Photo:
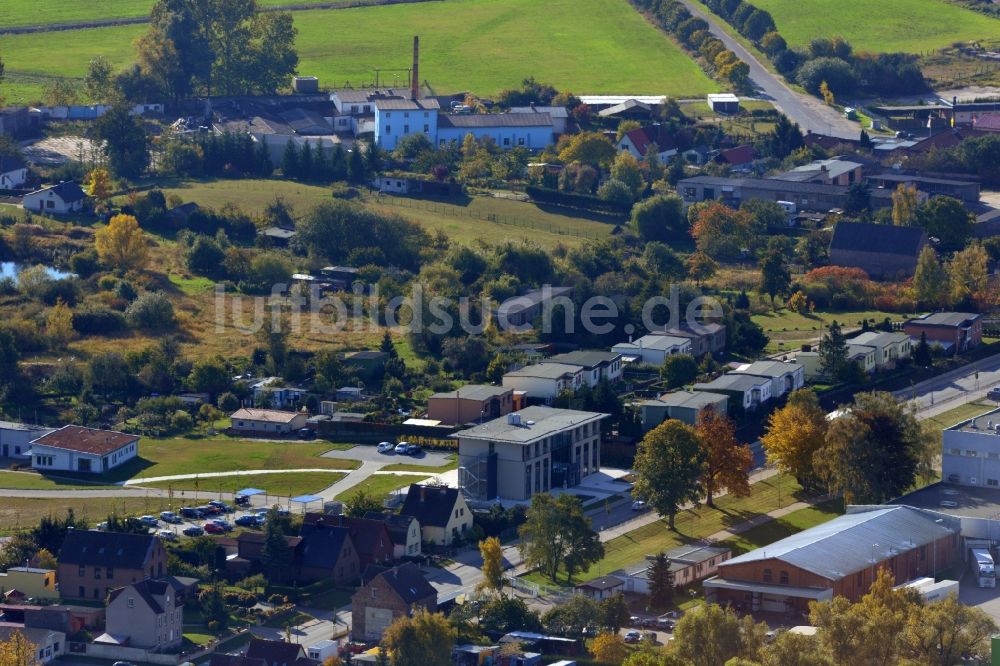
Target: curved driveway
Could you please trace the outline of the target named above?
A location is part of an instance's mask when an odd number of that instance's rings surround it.
[[[814,133],[825,134],[847,139],[857,139],[860,134],[860,125],[843,117],[836,109],[826,106],[816,98],[794,91],[782,80],[763,66],[760,61],[722,27],[722,19],[702,9],[688,0],[680,0],[693,15],[706,21],[709,25],[711,33],[722,41],[728,49],[732,51],[750,67],[750,78],[761,93],[761,97],[771,102],[787,116],[798,124],[803,133],[810,131]]]

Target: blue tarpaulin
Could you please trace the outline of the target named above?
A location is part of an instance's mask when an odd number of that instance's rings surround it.
[[[303,503],[308,503],[316,501],[320,501],[323,499],[322,496],[316,495],[302,495],[290,499],[290,502]]]
[[[249,497],[255,495],[266,494],[265,490],[254,488],[247,488],[237,491],[236,494],[238,496],[245,496]]]

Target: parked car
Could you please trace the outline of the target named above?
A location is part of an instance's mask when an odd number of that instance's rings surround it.
[[[207,503],[209,504],[207,505],[217,508],[220,512],[225,513],[231,513],[235,511],[233,507],[221,501],[214,500]]]
[[[250,496],[242,495],[237,495],[234,500],[235,504],[238,506],[249,506],[251,501]]]
[[[396,444],[395,449],[395,453],[404,455],[408,453],[410,444],[407,442],[403,441]]]
[[[210,522],[221,527],[224,531],[228,532],[233,530],[233,525],[227,521],[223,519],[215,519],[208,522]]]
[[[225,529],[221,526],[214,522],[209,521],[205,523],[203,527],[204,533],[211,534],[225,534]]]
[[[415,444],[411,444],[408,446],[407,455],[414,456],[418,455],[423,452],[421,446]]]
[[[235,519],[235,525],[243,527],[256,527],[259,525],[257,515],[248,514],[239,517]]]
[[[161,540],[168,541],[177,541],[177,535],[173,531],[169,530],[158,530],[157,535]]]
[[[394,447],[391,442],[384,441],[379,443],[377,447],[377,452],[384,454],[392,452]]]
[[[181,516],[185,519],[193,520],[200,519],[204,518],[205,515],[202,510],[198,508],[188,507],[182,507],[181,510]]]
[[[629,617],[629,621],[628,626],[636,627],[641,626],[642,621],[640,617],[633,615]]]
[[[627,643],[638,643],[642,638],[640,632],[635,630],[629,630],[624,636],[624,641]]]
[[[125,661],[118,661],[114,662],[113,666],[135,666],[133,663]]]
[[[155,517],[151,515],[142,515],[139,520],[142,524],[148,527],[158,527],[160,521]]]
[[[994,401],[1000,401],[1000,387],[996,387],[989,390],[987,394],[987,398]]]
[[[108,527],[108,521],[103,521],[97,524],[95,529],[98,531],[107,531]]]
[[[637,500],[632,503],[632,511],[642,511],[646,510],[647,506],[646,502],[641,500]]]
[[[221,509],[213,505],[208,504],[197,507],[201,512],[205,516],[214,515],[218,515],[222,513]]]
[[[193,537],[201,536],[205,534],[205,530],[201,527],[192,525],[187,527],[182,530],[182,534],[186,536]]]
[[[160,519],[165,522],[169,524],[179,524],[183,522],[182,518],[175,513],[171,511],[165,511],[160,513]]]

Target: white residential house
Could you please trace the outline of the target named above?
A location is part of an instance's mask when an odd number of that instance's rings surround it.
[[[805,383],[805,369],[803,365],[794,362],[768,361],[764,360],[749,364],[744,364],[738,367],[733,373],[740,374],[752,375],[771,379],[771,397],[777,399],[803,387]]]
[[[13,189],[21,187],[26,183],[28,171],[26,163],[18,157],[7,156],[5,157],[0,157],[0,190]]]
[[[542,361],[542,364],[555,364],[581,368],[584,383],[593,389],[602,379],[612,383],[620,380],[622,375],[622,354],[615,352],[591,351],[576,351],[555,355]]]
[[[721,376],[710,382],[693,384],[693,391],[704,391],[726,395],[730,396],[729,405],[731,411],[737,406],[741,406],[744,411],[754,411],[758,407],[771,399],[772,380],[767,377],[758,377],[753,375],[729,373]]]
[[[42,213],[61,214],[68,214],[83,211],[86,195],[82,189],[73,181],[64,181],[56,185],[44,187],[28,194],[23,197],[22,205],[25,210]]]
[[[74,425],[68,425],[30,441],[31,464],[34,469],[44,472],[68,471],[100,474],[120,466],[137,457],[139,436],[115,431],[95,429]]]
[[[242,408],[231,414],[231,430],[237,433],[256,435],[274,434],[281,435],[287,435],[305,427],[309,416],[307,412],[303,411],[296,412],[253,408]]]
[[[539,399],[549,403],[564,391],[574,392],[583,386],[583,367],[559,364],[540,363],[532,365],[504,374],[502,380],[503,387],[517,391],[523,391],[525,396],[529,398]]]
[[[885,369],[894,369],[900,360],[908,359],[912,352],[912,340],[908,334],[901,332],[891,332],[869,331],[856,336],[847,341],[851,345],[863,345],[875,348],[875,367],[880,370]]]
[[[269,377],[257,381],[249,386],[254,404],[280,409],[295,407],[301,404],[306,398],[308,391],[291,387],[281,386],[281,379],[277,377]]]
[[[613,352],[621,354],[627,359],[632,359],[637,362],[650,365],[661,366],[667,357],[678,354],[692,354],[692,347],[690,339],[674,336],[658,334],[647,334],[634,341],[618,343],[611,348]]]

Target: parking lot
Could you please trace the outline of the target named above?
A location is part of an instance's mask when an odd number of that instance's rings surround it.
[[[247,507],[235,507],[233,502],[226,500],[226,504],[235,508],[235,512],[207,516],[201,519],[190,519],[182,518],[180,523],[168,523],[159,519],[159,514],[153,514],[158,520],[157,527],[150,527],[150,533],[154,534],[164,531],[173,533],[179,539],[189,538],[183,534],[184,530],[193,527],[204,528],[205,523],[217,519],[223,519],[234,528],[241,529],[260,529],[251,527],[250,528],[237,526],[235,522],[239,517],[255,515],[259,511],[269,509],[271,505],[265,506],[263,494],[251,498],[251,502],[256,499],[257,503]],[[310,506],[308,510],[315,511],[322,510],[318,502]],[[174,509],[176,515],[180,516],[181,506]],[[301,513],[301,509],[293,507],[292,513]],[[192,508],[202,504],[190,504]],[[287,509],[287,506],[281,506],[282,509]]]
[[[412,464],[433,467],[443,466],[448,463],[451,453],[447,452],[425,450],[416,455],[396,454],[392,452],[386,453],[379,453],[374,445],[359,445],[346,450],[332,450],[324,453],[322,457],[379,463],[384,465],[395,464]]]
[[[959,599],[963,604],[980,608],[985,612],[996,622],[1000,625],[1000,587],[994,588],[979,588],[973,575],[963,575],[960,584]],[[966,569],[964,574],[969,574]]]

